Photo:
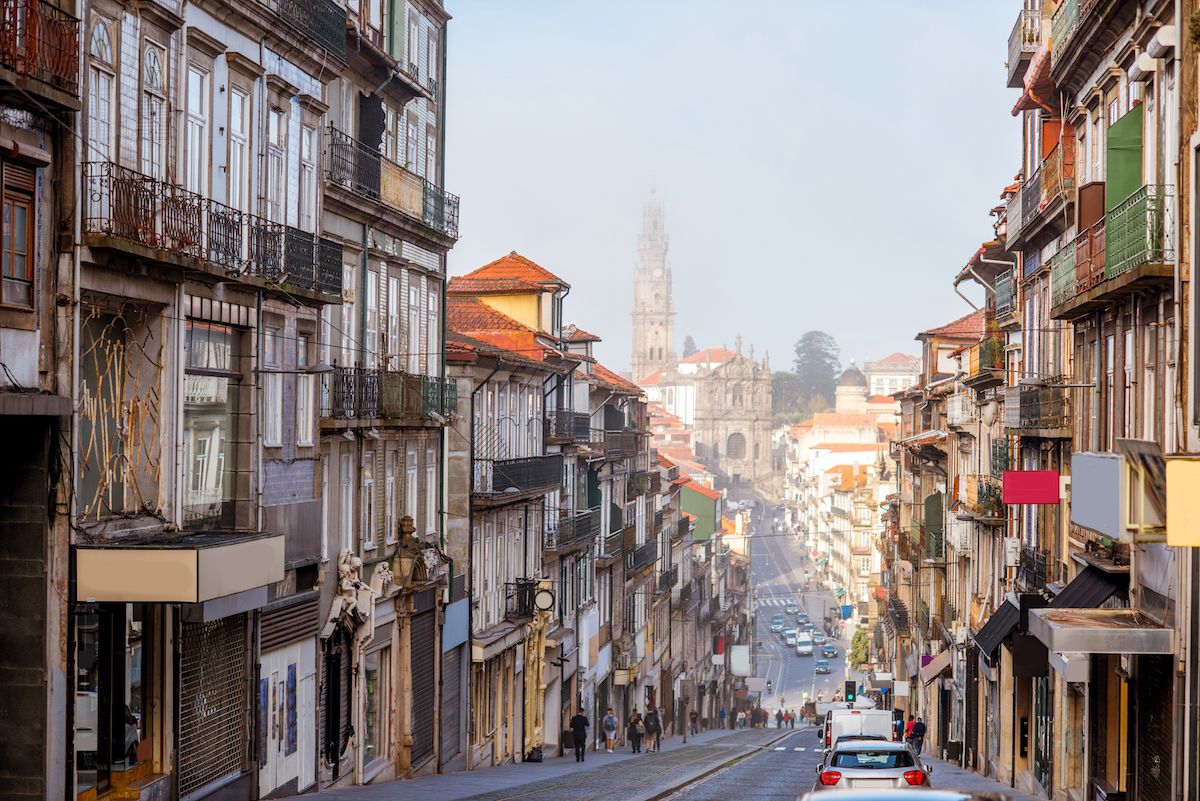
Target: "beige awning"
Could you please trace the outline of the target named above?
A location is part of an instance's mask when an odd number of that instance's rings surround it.
[[[920,673],[921,679],[924,684],[929,683],[951,667],[951,663],[953,651],[948,649],[933,657],[931,661],[921,668]]]
[[[284,580],[284,534],[233,532],[176,532],[169,537],[127,538],[96,545],[76,545],[76,572],[77,598],[82,602],[145,603],[200,603],[252,590]]]

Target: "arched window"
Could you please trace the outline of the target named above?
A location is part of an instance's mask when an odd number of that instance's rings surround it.
[[[113,61],[111,37],[107,23],[98,20],[93,27],[89,50],[91,56],[112,67]]]
[[[726,453],[728,457],[732,459],[741,459],[745,458],[746,452],[746,440],[743,434],[739,433],[734,433],[728,437]]]
[[[732,392],[732,404],[736,406],[741,406],[743,403],[743,390],[741,384],[734,385]]]

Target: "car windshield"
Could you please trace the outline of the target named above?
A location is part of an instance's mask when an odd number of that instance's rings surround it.
[[[831,761],[831,767],[865,769],[881,769],[914,767],[914,761],[910,753],[906,750],[856,750],[850,751],[840,751],[836,753]]]
[[[827,662],[823,660],[819,660],[815,665],[819,668],[824,668],[828,667],[828,663]]]

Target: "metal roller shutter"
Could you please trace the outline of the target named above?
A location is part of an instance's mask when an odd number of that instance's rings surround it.
[[[247,676],[246,615],[236,615],[206,623],[182,623],[181,638],[179,763],[179,797],[184,797],[212,783],[243,770],[245,758],[246,730],[245,696]]]
[[[317,635],[319,623],[319,596],[315,595],[309,599],[263,614],[260,620],[260,652],[265,653],[299,640]]]
[[[977,757],[978,753],[978,739],[979,697],[980,693],[979,678],[979,654],[976,648],[970,647],[966,650],[965,729],[964,759],[969,759],[969,767],[977,770],[980,766],[980,761]]]
[[[435,625],[436,615],[431,610],[412,616],[410,636],[413,708],[412,713],[413,727],[412,731],[411,764],[415,766],[434,753],[435,709],[436,694],[435,689]]]
[[[462,648],[457,647],[443,655],[442,686],[443,695],[441,720],[442,724],[441,735],[442,752],[441,757],[444,761],[458,754],[460,741],[461,656]]]
[[[1137,721],[1136,792],[1130,796],[1147,801],[1169,801],[1172,797],[1172,705],[1173,693],[1172,658],[1168,656],[1140,655],[1137,667]]]

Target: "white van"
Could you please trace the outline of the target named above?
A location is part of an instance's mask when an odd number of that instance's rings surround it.
[[[823,725],[817,732],[822,741],[823,748],[827,750],[841,736],[856,734],[882,735],[888,741],[896,740],[896,732],[891,711],[866,708],[860,709],[831,709]]]
[[[813,656],[813,643],[810,635],[806,633],[799,633],[796,638],[795,650],[796,656]]]

